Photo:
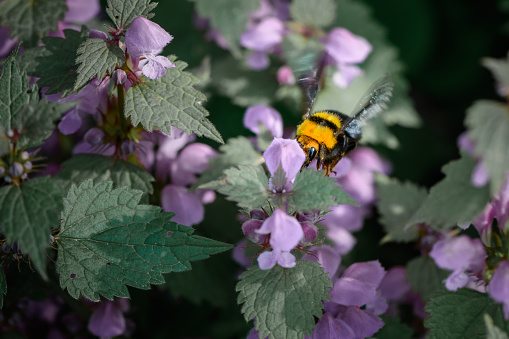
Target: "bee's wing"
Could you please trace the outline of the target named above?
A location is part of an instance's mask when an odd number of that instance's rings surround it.
[[[361,126],[365,125],[367,121],[373,118],[386,109],[392,95],[393,87],[394,85],[389,75],[385,75],[370,86],[353,110],[353,117],[349,121],[356,120]]]
[[[322,78],[324,71],[326,58],[326,54],[324,53],[317,55],[315,51],[311,51],[307,54],[304,54],[298,61],[294,68],[294,72],[303,91],[305,96],[306,104],[304,111],[306,116],[309,114],[322,84]]]

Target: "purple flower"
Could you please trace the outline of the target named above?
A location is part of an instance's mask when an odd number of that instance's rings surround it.
[[[472,173],[471,180],[473,186],[477,187],[481,187],[485,186],[488,182],[490,178],[489,174],[483,163],[482,159],[474,156],[474,150],[475,146],[473,142],[469,139],[467,133],[465,132],[458,137],[457,142],[459,148],[464,150],[470,155],[476,159],[476,165]]]
[[[509,318],[509,260],[501,260],[497,265],[494,272],[489,284],[489,293],[492,298],[497,301],[503,303],[504,307],[503,306],[504,316],[507,321]]]
[[[288,268],[294,267],[296,263],[295,258],[290,252],[293,248],[295,248],[302,239],[304,234],[299,222],[295,218],[288,215],[282,209],[278,209],[273,212],[273,214],[263,222],[262,226],[257,232],[260,234],[270,234],[270,238],[269,242],[272,248],[272,251],[263,252],[258,258],[259,267],[263,270],[271,269],[277,262],[280,266]]]
[[[232,254],[233,259],[239,264],[244,267],[249,267],[251,263],[252,258],[251,257],[246,255],[245,251],[246,247],[248,247],[249,246],[247,240],[243,239],[234,247]]]
[[[17,41],[17,38],[13,39],[10,39],[9,31],[9,27],[5,26],[1,27],[0,25],[0,60],[4,59],[5,58],[9,55],[16,45]]]
[[[101,302],[99,306],[94,311],[89,321],[88,327],[89,331],[95,335],[102,337],[112,337],[120,335],[126,330],[126,323],[123,312],[127,311],[127,298],[124,302],[119,299],[115,301],[116,302],[107,300]]]
[[[260,134],[260,125],[264,126],[266,130],[270,131],[273,136],[277,138],[281,138],[283,133],[283,123],[282,118],[278,111],[277,111],[271,107],[263,105],[257,105],[248,107],[245,113],[243,121],[244,126],[256,134]]]
[[[262,244],[267,240],[268,236],[267,234],[261,234],[258,232],[261,228],[263,223],[263,221],[255,219],[252,219],[247,221],[242,224],[242,230],[245,236],[250,240],[255,243]]]
[[[477,280],[474,274],[480,274],[484,268],[485,264],[486,252],[482,242],[478,239],[473,239],[463,234],[462,236],[452,237],[439,241],[434,245],[432,250],[429,255],[433,258],[438,267],[454,271],[445,281],[447,290],[455,291],[459,288],[466,286],[471,281]]]
[[[330,302],[325,303],[325,313],[315,329],[313,338],[320,338],[324,335],[338,335],[330,338],[359,338],[370,337],[380,329],[384,324],[377,315],[381,309],[386,310],[378,304],[384,304],[386,301],[379,296],[378,286],[386,273],[378,261],[370,261],[372,262],[357,263],[353,264],[343,273],[342,277],[336,280],[330,293]],[[366,310],[359,309],[366,304]]]
[[[240,44],[245,47],[257,51],[268,51],[281,43],[284,35],[284,25],[282,21],[274,17],[270,17],[262,20],[242,34],[240,38]]]
[[[169,34],[159,25],[143,17],[138,17],[133,20],[131,25],[125,34],[125,45],[130,56],[134,58],[146,58],[138,64],[142,69],[144,75],[152,79],[160,77],[166,73],[166,68],[176,67],[165,57],[156,55],[174,38]]]
[[[248,55],[246,62],[248,66],[255,70],[262,70],[268,67],[270,63],[270,59],[269,58],[268,53],[267,53],[263,51],[254,51]]]
[[[305,159],[305,155],[304,153],[295,139],[290,139],[274,138],[274,139],[263,155],[264,159],[272,176],[281,165],[286,174],[287,184],[293,182],[293,181],[300,170]]]
[[[202,221],[204,216],[204,208],[198,195],[194,192],[190,192],[185,186],[166,185],[161,192],[161,204],[164,211],[176,213],[172,220],[173,221],[186,226],[190,226],[198,223]]]
[[[84,137],[84,141],[93,146],[96,146],[102,143],[103,140],[105,135],[104,131],[98,128],[91,128],[85,133]]]
[[[82,123],[82,119],[78,111],[74,109],[72,109],[72,110],[65,114],[58,125],[58,128],[61,133],[65,135],[73,134],[74,133],[80,128]]]
[[[330,274],[330,278],[334,281],[333,278],[338,270],[341,261],[341,257],[329,246],[320,246],[316,247],[313,247],[308,250],[309,253],[303,256],[301,260],[306,260],[318,262],[324,268],[325,272]]]
[[[397,301],[403,299],[406,294],[411,291],[411,287],[406,280],[406,276],[405,267],[401,266],[395,266],[388,270],[384,277],[380,283],[379,288],[381,295],[387,299]]]
[[[277,73],[277,78],[279,83],[283,85],[294,85],[296,81],[292,71],[290,67],[286,66],[281,66],[283,67],[280,67]]]
[[[349,30],[342,28],[336,28],[331,30],[324,41],[324,46],[326,51],[339,69],[339,75],[335,74],[333,78],[334,83],[340,87],[345,87],[358,75],[363,72],[356,66],[352,64],[362,63],[367,57],[371,51],[372,47],[367,40],[350,32]]]
[[[69,10],[65,14],[64,21],[70,23],[85,23],[89,21],[98,15],[100,11],[100,7],[99,0],[66,0],[66,4]]]

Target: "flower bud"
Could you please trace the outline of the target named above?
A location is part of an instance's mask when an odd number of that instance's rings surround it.
[[[91,129],[87,131],[84,137],[84,140],[89,144],[94,146],[98,145],[103,141],[105,134],[101,129],[97,128],[91,128]]]
[[[255,243],[261,243],[265,242],[268,236],[267,234],[260,234],[255,231],[260,229],[263,223],[261,220],[250,220],[245,222],[242,226],[242,230],[245,236],[250,240]]]
[[[303,239],[301,240],[301,244],[308,244],[315,240],[317,238],[318,234],[318,228],[313,224],[305,222],[299,224],[301,225],[304,235]]]
[[[262,221],[266,219],[267,217],[267,215],[262,210],[256,209],[254,209],[250,211],[250,217],[251,219],[262,220]]]
[[[11,165],[9,169],[9,173],[14,177],[19,177],[23,174],[24,170],[23,166],[18,162],[14,162],[13,165]]]

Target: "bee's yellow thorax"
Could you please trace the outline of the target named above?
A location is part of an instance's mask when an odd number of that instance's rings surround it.
[[[334,132],[340,129],[342,125],[340,118],[328,112],[317,112],[307,119],[300,124],[297,129],[297,136],[305,135],[315,140],[321,144],[323,143],[328,149],[332,149],[337,144],[337,140],[335,136],[334,137]],[[325,126],[320,125],[320,121],[325,121],[330,122]]]

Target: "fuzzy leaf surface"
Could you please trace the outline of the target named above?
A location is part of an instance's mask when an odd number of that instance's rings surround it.
[[[469,289],[461,289],[455,292],[446,291],[432,298],[425,308],[426,312],[431,313],[424,321],[425,327],[430,329],[426,337],[431,339],[446,338],[456,339],[465,338],[476,338],[485,337],[487,333],[483,314],[488,314],[493,320],[494,325],[505,331],[509,331],[509,322],[505,320],[503,315],[502,306],[490,298],[488,294],[479,292]]]
[[[13,117],[21,107],[29,102],[30,97],[27,91],[29,87],[26,73],[21,70],[15,58],[17,52],[17,48],[14,53],[11,54],[1,69],[0,80],[0,126],[7,130],[13,128]]]
[[[102,39],[98,38],[96,39],[88,39],[81,44],[77,51],[76,63],[79,64],[77,71],[78,75],[74,86],[74,90],[84,87],[91,80],[95,77],[102,80],[107,74],[111,75],[117,66],[121,67],[125,61],[125,54],[119,46],[115,44],[110,44]]]
[[[76,63],[76,56],[79,46],[88,39],[89,30],[83,25],[81,32],[69,29],[63,31],[66,38],[54,37],[47,37],[43,38],[44,47],[37,47],[43,49],[40,56],[35,58],[37,64],[34,71],[28,74],[40,78],[37,83],[41,87],[51,87],[46,91],[46,95],[62,93],[62,98],[67,97],[75,92],[78,93],[83,87],[78,88],[75,90],[74,86],[76,82],[78,65]]]
[[[217,179],[222,176],[224,170],[234,166],[242,164],[247,165],[253,165],[262,163],[263,159],[261,156],[256,150],[251,142],[245,137],[240,136],[238,137],[229,139],[226,144],[220,146],[219,148],[220,154],[209,161],[209,168],[204,172],[201,175],[194,187],[197,187],[201,185]]]
[[[445,230],[460,224],[467,224],[473,221],[482,212],[489,200],[489,189],[487,186],[480,188],[474,187],[471,183],[471,175],[475,165],[474,160],[467,155],[463,155],[460,159],[452,161],[446,165],[442,167],[442,171],[445,175],[445,178],[431,188],[428,196],[422,205],[412,218],[407,226],[414,225],[421,222],[426,222],[437,230]]]
[[[23,253],[29,255],[31,263],[44,278],[46,278],[46,259],[45,250],[50,246],[50,229],[58,227],[58,213],[62,207],[62,198],[63,194],[62,181],[47,176],[30,180],[22,183],[20,187],[14,186],[5,186],[0,189],[0,217],[2,230],[5,236],[7,243],[17,242]]]
[[[104,181],[109,180],[113,181],[113,188],[124,186],[141,191],[145,193],[141,201],[148,202],[146,195],[154,193],[152,184],[155,180],[150,174],[141,168],[132,164],[119,159],[117,160],[101,155],[93,154],[77,154],[63,163],[61,171],[57,176],[67,182],[66,189],[70,188],[71,184],[79,185],[87,179],[93,179],[95,184]]]
[[[476,101],[467,111],[467,115],[465,121],[468,136],[475,144],[474,151],[475,155],[481,157],[484,165],[490,175],[490,189],[492,195],[496,194],[501,186],[509,167],[509,153],[506,146],[509,145],[509,117],[506,104],[499,102],[484,100]]]
[[[210,121],[206,117],[210,114],[199,102],[207,100],[205,95],[192,87],[198,83],[198,79],[190,73],[182,70],[188,65],[181,61],[175,61],[175,57],[169,58],[177,67],[168,69],[164,76],[154,80],[144,78],[144,82],[130,88],[126,93],[125,106],[125,115],[130,118],[133,125],[141,124],[148,132],[157,129],[170,135],[170,127],[174,126],[189,134],[194,133],[200,136],[204,136],[221,143],[223,142],[219,133]]]
[[[313,1],[303,0],[294,0],[290,6],[290,13],[292,18],[296,21],[319,28],[323,28],[329,26],[334,21],[336,12],[336,3],[332,0],[317,0]]]
[[[24,48],[29,48],[38,46],[43,36],[49,31],[58,31],[58,20],[63,20],[67,9],[65,0],[6,0],[0,3],[0,26],[9,26],[10,34],[11,38],[18,37],[19,41],[23,41]]]
[[[220,193],[225,195],[227,200],[236,201],[239,207],[252,208],[258,208],[264,204],[268,196],[268,179],[263,169],[260,165],[240,165],[224,170],[225,177],[201,186],[199,188],[211,189],[216,190]]]
[[[23,106],[14,117],[16,128],[21,131],[22,135],[18,142],[18,146],[30,148],[40,146],[51,134],[55,127],[54,121],[58,119],[66,112],[77,104],[73,102],[64,103],[52,102],[48,102],[46,98],[44,98],[37,102],[31,102]]]
[[[420,256],[408,262],[406,268],[407,280],[415,292],[420,292],[424,301],[427,301],[434,293],[445,290],[443,280],[447,278],[449,272],[438,267],[435,263],[433,259],[428,256]]]
[[[305,333],[309,338],[315,326],[314,317],[321,318],[323,306],[322,300],[329,301],[329,290],[332,286],[331,280],[317,262],[298,260],[296,266],[290,269],[281,268],[278,264],[269,270],[262,270],[256,265],[251,267],[241,275],[236,289],[239,293],[237,301],[242,305],[241,310],[246,321],[255,320],[255,328],[261,338],[303,338]]]
[[[488,314],[484,314],[484,319],[486,327],[487,334],[486,338],[489,339],[509,339],[509,337],[506,332],[502,331],[499,327],[495,326],[493,320]]]
[[[415,227],[405,228],[415,212],[420,208],[427,196],[426,190],[415,185],[409,182],[402,183],[397,180],[381,176],[377,176],[377,197],[378,199],[377,206],[381,216],[379,220],[387,234],[382,240],[382,242],[392,241],[401,242],[408,242],[414,240],[419,236]]]
[[[239,40],[241,35],[247,28],[247,24],[250,18],[250,13],[258,9],[261,0],[217,0],[213,1],[205,0],[192,0],[195,2],[196,10],[199,16],[210,20],[211,28],[218,30],[224,38],[234,57],[240,57],[240,51]]]
[[[64,200],[64,208],[61,215],[62,222],[60,230],[55,239],[58,245],[57,271],[60,276],[60,285],[73,297],[77,299],[80,295],[92,301],[100,301],[100,295],[110,300],[114,297],[129,297],[127,285],[142,289],[149,289],[151,284],[164,284],[164,273],[187,271],[191,269],[190,261],[206,259],[211,255],[230,249],[232,245],[193,235],[194,229],[169,221],[175,214],[162,212],[158,206],[138,205],[143,192],[123,186],[114,190],[112,181],[104,181],[94,185],[92,180],[86,180],[79,187],[72,185],[67,196]]]
[[[336,179],[324,176],[324,171],[316,171],[313,169],[305,169],[297,175],[291,192],[289,192],[289,204],[290,210],[301,212],[305,211],[310,212],[315,209],[320,210],[326,210],[330,207],[340,204],[348,204],[357,205],[357,202],[345,192],[344,192],[340,186],[335,185]]]
[[[126,29],[131,25],[131,23],[136,17],[141,16],[150,19],[155,15],[151,12],[157,5],[157,3],[151,3],[151,0],[108,0],[107,3],[108,7],[105,9],[108,15],[118,28],[123,27]]]
[[[237,60],[232,57],[228,57],[212,63],[212,75],[211,82],[218,90],[221,94],[230,98],[237,105],[244,107],[261,104],[269,105],[278,88],[276,79],[272,73],[265,71],[256,71],[249,69],[245,66],[241,65]]]

